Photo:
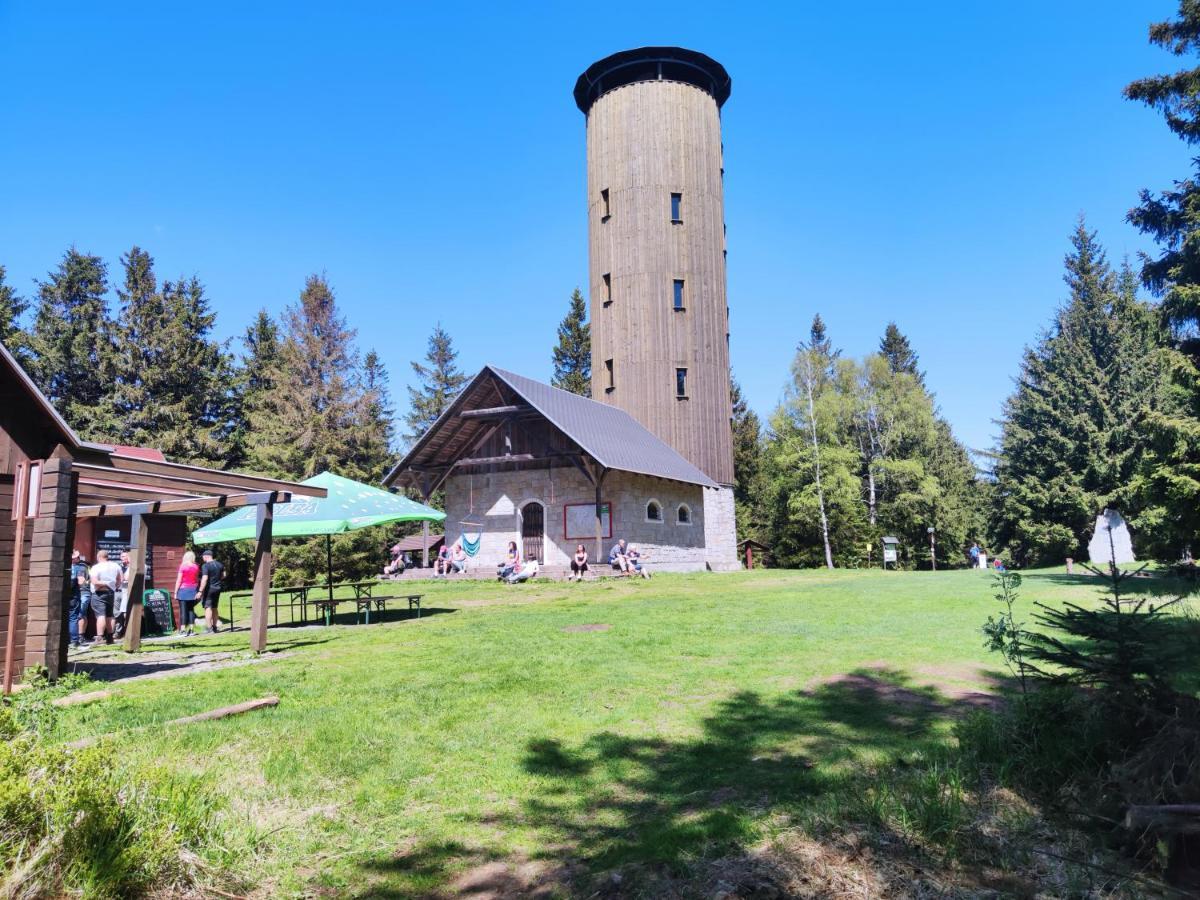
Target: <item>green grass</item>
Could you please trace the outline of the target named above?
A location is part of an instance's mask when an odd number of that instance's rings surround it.
[[[121,685],[115,697],[97,704],[63,710],[54,735],[64,740],[115,732],[112,759],[161,761],[214,782],[228,801],[223,824],[245,882],[279,896],[324,890],[362,896],[408,896],[439,890],[488,861],[561,871],[577,879],[628,866],[673,871],[776,835],[828,801],[831,791],[855,772],[936,751],[948,743],[958,693],[991,690],[1006,678],[998,659],[984,651],[980,623],[998,609],[989,575],[971,571],[924,573],[758,571],[733,575],[659,576],[652,580],[524,586],[459,581],[424,585],[426,612],[419,621],[391,612],[383,625],[271,630],[268,662]],[[1032,602],[1094,599],[1100,580],[1049,572],[1025,574],[1022,610],[1028,620]],[[268,694],[281,697],[277,708],[201,725],[160,727],[171,719]],[[247,650],[246,631],[203,639],[146,643],[140,655]],[[1164,591],[1171,583],[1146,579],[1139,590]],[[608,630],[566,630],[588,624],[608,625]]]

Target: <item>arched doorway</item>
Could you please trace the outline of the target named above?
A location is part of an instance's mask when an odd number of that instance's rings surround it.
[[[522,558],[526,560],[531,559],[536,559],[540,562],[544,562],[544,539],[545,517],[543,504],[532,500],[521,509]]]

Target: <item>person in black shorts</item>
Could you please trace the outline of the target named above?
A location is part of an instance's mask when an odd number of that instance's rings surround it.
[[[219,623],[218,608],[225,572],[223,565],[214,559],[214,555],[212,549],[205,549],[202,554],[201,574],[198,595],[201,599],[206,621],[207,633],[215,633],[218,629]]]

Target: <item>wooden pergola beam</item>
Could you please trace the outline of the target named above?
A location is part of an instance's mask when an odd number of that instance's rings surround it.
[[[293,494],[288,491],[266,491],[264,492],[238,493],[213,496],[195,497],[172,500],[155,500],[117,503],[109,505],[103,504],[79,507],[76,513],[77,518],[92,518],[102,516],[116,516],[198,511],[210,509],[231,509],[249,505],[259,505],[290,502]]]
[[[117,485],[127,488],[140,487],[174,493],[180,496],[215,495],[231,493],[231,480],[223,476],[234,473],[221,473],[214,470],[212,474],[218,477],[202,477],[197,474],[187,474],[155,472],[151,473],[89,463],[76,463],[73,468],[80,473],[80,485]],[[250,483],[244,483],[239,486],[246,491],[254,489],[286,489],[273,484],[270,488]],[[255,482],[263,480],[256,476],[238,476],[238,480],[250,479]]]
[[[138,473],[172,479],[177,483],[182,481],[196,484],[195,495],[211,494],[224,489],[224,493],[233,493],[259,491],[287,491],[294,495],[324,498],[329,494],[324,488],[260,476],[218,470],[201,467],[121,455],[117,453],[107,454],[97,453],[93,456],[81,457],[81,464],[115,473]],[[120,482],[123,478],[113,475],[108,480]]]

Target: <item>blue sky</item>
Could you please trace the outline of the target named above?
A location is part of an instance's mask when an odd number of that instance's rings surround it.
[[[795,346],[819,310],[836,344],[855,357],[872,351],[890,318],[912,339],[944,412],[969,447],[989,447],[1024,346],[1035,340],[1064,296],[1062,260],[1076,218],[1084,213],[1115,260],[1150,247],[1123,219],[1141,187],[1161,188],[1188,172],[1189,153],[1155,114],[1120,97],[1124,83],[1180,64],[1146,42],[1146,25],[1173,14],[1172,1],[861,4],[620,3],[553,5],[223,3],[25,3],[0,0],[0,263],[27,296],[70,244],[116,261],[134,243],[152,252],[161,276],[198,275],[207,286],[223,338],[239,335],[260,306],[276,313],[295,298],[308,272],[325,270],[363,347],[378,349],[391,372],[396,405],[436,320],[451,330],[466,371],[488,362],[547,379],[555,330],[572,288],[587,284],[583,117],[570,99],[574,80],[591,61],[623,48],[674,43],[709,53],[728,67],[734,88],[723,114],[733,366],[754,408],[766,415],[777,405]]]

